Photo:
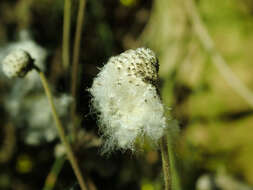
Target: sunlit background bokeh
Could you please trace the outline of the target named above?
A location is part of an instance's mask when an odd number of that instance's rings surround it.
[[[117,152],[107,157],[99,155],[101,142],[95,116],[90,109],[90,96],[87,91],[99,70],[110,56],[116,55],[125,50],[145,46],[155,51],[159,59],[160,92],[169,117],[177,120],[180,128],[175,138],[171,139],[172,177],[173,190],[249,190],[253,189],[253,56],[253,0],[199,0],[195,1],[191,0],[86,0],[78,73],[77,106],[78,139],[74,148],[86,179],[90,184],[90,190],[163,190],[163,181],[159,151],[147,145],[135,154],[128,152]],[[5,77],[0,68],[0,190],[47,190],[44,185],[47,178],[54,190],[78,190],[77,182],[69,163],[61,157],[63,151],[58,139],[51,113],[38,76],[32,72],[25,78],[11,80]],[[58,112],[67,129],[71,126],[70,106],[73,100],[70,95],[71,65],[66,68],[62,63],[62,49],[64,0],[0,0],[0,63],[8,52],[16,48],[23,48],[31,53],[38,65],[45,71],[54,93]],[[71,27],[70,52],[72,56],[78,5],[78,0],[71,0]],[[47,177],[51,170],[55,171],[55,176]]]

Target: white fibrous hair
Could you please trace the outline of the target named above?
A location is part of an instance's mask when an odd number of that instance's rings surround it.
[[[103,152],[109,152],[115,149],[119,149],[124,150],[128,149],[135,150],[135,146],[136,142],[144,142],[144,139],[149,139],[153,143],[157,143],[159,139],[163,136],[167,127],[166,120],[164,113],[164,109],[157,91],[158,73],[158,61],[153,51],[147,48],[137,48],[139,49],[126,51],[117,56],[111,57],[101,70],[97,77],[95,78],[92,86],[89,90],[92,96],[92,105],[98,113],[100,130],[103,134],[105,141]]]

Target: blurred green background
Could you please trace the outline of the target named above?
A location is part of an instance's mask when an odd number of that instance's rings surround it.
[[[78,78],[77,111],[80,136],[75,146],[75,150],[86,179],[90,185],[90,190],[131,190],[156,190],[163,189],[163,183],[160,156],[158,151],[148,146],[135,154],[128,152],[117,152],[107,157],[99,155],[100,145],[96,116],[90,112],[90,96],[86,90],[90,87],[93,79],[99,71],[97,67],[103,66],[110,56],[118,54],[125,50],[142,46],[146,46],[154,50],[159,58],[161,95],[170,117],[178,121],[180,130],[177,138],[171,140],[174,154],[173,165],[173,190],[246,190],[253,189],[253,108],[251,92],[253,88],[253,0],[199,0],[195,1],[179,0],[87,0],[86,4],[81,44]],[[49,126],[47,122],[43,123],[35,144],[26,139],[35,129],[30,126],[34,103],[40,94],[40,90],[31,89],[22,96],[17,94],[25,89],[21,86],[14,88],[22,90],[13,91],[14,83],[0,75],[0,190],[26,190],[43,189],[46,178],[53,166],[59,170],[59,175],[54,185],[54,189],[59,190],[79,189],[70,164],[54,154],[58,145],[58,138],[49,138],[51,131],[45,133],[46,137],[39,137]],[[22,42],[24,31],[31,41],[47,51],[42,64],[56,95],[69,94],[70,90],[71,66],[67,69],[62,66],[62,39],[64,0],[0,0],[0,60],[13,44]],[[72,57],[79,0],[71,0],[71,10],[70,52]],[[62,115],[62,120],[69,121],[68,107],[64,107],[67,114]],[[13,101],[22,107],[16,114]],[[211,48],[206,46],[209,39],[214,44]],[[209,38],[201,38],[202,33]],[[247,87],[246,93],[241,85]],[[12,108],[8,109],[10,100]]]

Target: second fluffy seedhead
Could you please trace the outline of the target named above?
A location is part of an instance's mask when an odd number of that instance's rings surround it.
[[[34,60],[31,57],[29,53],[23,50],[19,49],[17,50],[16,50],[7,55],[2,62],[2,67],[3,71],[9,78],[18,77],[23,77],[33,68],[33,64]]]

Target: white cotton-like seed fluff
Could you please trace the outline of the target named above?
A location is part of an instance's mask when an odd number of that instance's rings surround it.
[[[95,78],[92,86],[89,90],[92,96],[92,105],[98,113],[100,129],[105,139],[104,152],[109,152],[115,149],[119,149],[124,150],[128,149],[135,150],[135,146],[136,141],[143,142],[144,138],[150,140],[155,143],[163,136],[167,127],[166,120],[164,113],[164,108],[161,102],[160,96],[158,94],[156,85],[158,80],[158,61],[153,51],[147,48],[137,48],[139,49],[126,51],[117,56],[111,57],[101,70],[97,77]]]
[[[2,67],[3,71],[9,78],[18,77],[24,77],[28,71],[29,71],[32,69],[33,61],[30,55],[26,51],[19,49],[20,50],[16,50],[7,55],[2,62]]]

